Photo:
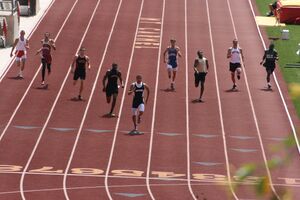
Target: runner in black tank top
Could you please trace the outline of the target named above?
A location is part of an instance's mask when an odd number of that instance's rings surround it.
[[[136,76],[136,82],[132,84],[128,93],[128,95],[134,94],[132,105],[132,110],[133,114],[132,118],[134,126],[134,128],[133,132],[136,132],[137,130],[137,124],[140,124],[141,120],[141,116],[143,115],[145,109],[145,105],[143,104],[147,103],[149,96],[150,91],[148,86],[144,83],[142,81],[142,77],[143,76],[140,75]],[[147,94],[146,96],[146,100],[144,103],[144,92],[145,90]]]
[[[74,73],[73,81],[74,79],[73,85],[75,86],[79,78],[81,81],[79,93],[78,98],[78,100],[82,100],[82,94],[84,83],[84,81],[86,77],[86,68],[88,67],[89,71],[91,67],[90,66],[89,57],[85,55],[85,48],[82,47],[79,51],[79,53],[78,55],[74,57],[72,65],[72,73]]]
[[[103,78],[103,82],[102,80],[103,86],[103,92],[107,93],[106,94],[107,103],[109,104],[111,101],[111,96],[113,96],[113,99],[111,109],[107,116],[112,117],[113,117],[116,115],[113,113],[116,102],[116,101],[118,94],[118,80],[119,78],[122,87],[123,89],[123,82],[122,78],[121,73],[118,69],[118,65],[114,63],[112,65],[112,68],[106,72],[105,76]],[[106,84],[106,80],[108,80],[107,85]]]
[[[264,52],[264,55],[262,60],[260,64],[264,66],[266,69],[267,75],[266,80],[267,78],[267,85],[268,89],[271,89],[270,78],[271,74],[272,74],[276,66],[276,62],[278,59],[278,55],[277,51],[273,48],[275,48],[274,44],[270,44],[269,49]]]

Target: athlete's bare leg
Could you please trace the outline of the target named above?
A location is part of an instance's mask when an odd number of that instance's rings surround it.
[[[231,78],[234,85],[236,83],[235,78],[235,72],[231,72]]]
[[[176,73],[177,75],[176,71],[173,71],[173,75],[172,80],[174,84],[176,77]]]
[[[142,116],[144,112],[140,111],[139,111],[137,123],[140,124],[141,122],[141,116]]]
[[[204,91],[204,82],[201,82],[200,96],[199,101],[203,99],[202,98]]]
[[[109,104],[111,101],[111,96],[106,96],[107,103]]]
[[[136,120],[136,116],[135,113],[132,117],[133,122],[134,126],[134,130],[137,130],[137,124]]]
[[[82,94],[82,93],[84,86],[84,80],[81,80],[80,88],[79,95],[80,97]]]
[[[118,94],[113,94],[113,99],[111,109],[110,114],[113,115],[113,112],[115,107]]]

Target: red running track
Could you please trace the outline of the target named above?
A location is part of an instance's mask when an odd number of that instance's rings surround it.
[[[13,66],[0,84],[1,97],[0,102],[0,199],[163,199],[257,199],[253,188],[256,178],[266,175],[270,183],[272,194],[281,199],[283,190],[290,190],[294,200],[299,196],[299,156],[296,148],[292,151],[295,155],[287,167],[274,170],[269,169],[265,162],[276,156],[284,156],[284,152],[273,152],[270,147],[278,144],[291,135],[292,130],[277,87],[272,92],[264,90],[265,72],[258,64],[264,49],[248,1],[234,0],[223,2],[221,7],[219,0],[162,0],[120,0],[116,1],[102,0],[70,0],[55,2],[33,34],[30,41],[31,47],[24,80],[13,79],[17,69]],[[136,74],[142,74],[151,91],[150,97],[140,128],[144,135],[131,137],[127,133],[132,129],[131,114],[132,97],[125,94]],[[110,109],[105,104],[105,97],[102,91],[102,77],[113,61],[120,65],[126,83],[124,90],[120,90],[117,104],[118,118],[107,118],[103,115]],[[49,78],[49,90],[36,89],[40,84],[39,59],[33,55],[40,45],[39,41],[45,31],[51,32],[58,48],[54,53],[53,72]],[[76,94],[78,87],[73,87],[69,66],[78,49],[82,45],[86,47],[92,66],[85,82],[84,101],[80,102],[71,100]],[[226,51],[234,37],[238,38],[245,53],[245,68],[242,78],[238,83],[239,92],[230,92],[231,84],[226,56]],[[162,53],[169,43],[171,37],[176,38],[183,55],[179,60],[179,68],[175,92],[168,91],[169,84],[162,57]],[[210,63],[203,103],[192,103],[199,96],[199,89],[194,89],[192,64],[198,49],[203,50]],[[236,181],[235,170],[244,164],[251,162],[261,166],[246,183],[233,190]],[[286,86],[278,70],[277,77],[295,125],[300,125],[288,95]]]

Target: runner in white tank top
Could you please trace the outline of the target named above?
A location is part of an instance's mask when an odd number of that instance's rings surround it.
[[[199,83],[201,83],[200,96],[200,97],[195,101],[202,102],[202,97],[204,90],[204,88],[205,78],[208,71],[209,66],[208,64],[208,60],[203,56],[203,52],[199,51],[197,53],[198,57],[195,59],[194,64],[194,68],[195,74],[194,72],[195,82],[195,87],[198,87],[199,85]]]
[[[23,29],[20,33],[20,37],[16,39],[13,45],[10,56],[12,57],[13,55],[14,50],[16,49],[15,53],[16,57],[16,61],[17,65],[20,69],[20,71],[17,77],[18,78],[23,78],[23,71],[25,67],[26,57],[27,59],[26,54],[28,48],[29,50],[29,44],[28,40],[23,36],[25,36],[25,32]]]
[[[227,54],[227,58],[231,59],[230,60],[229,67],[229,69],[231,73],[231,77],[233,84],[232,90],[236,89],[237,85],[236,86],[235,74],[236,70],[237,72],[237,77],[238,81],[240,79],[241,69],[241,62],[242,58],[244,60],[243,52],[241,48],[238,46],[238,42],[235,38],[233,41],[233,46],[228,49]]]

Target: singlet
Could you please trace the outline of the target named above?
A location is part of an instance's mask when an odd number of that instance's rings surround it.
[[[169,64],[171,63],[175,63],[177,62],[177,58],[178,50],[176,47],[172,48],[173,47],[169,47],[168,50],[168,56]]]
[[[233,63],[240,63],[241,61],[240,57],[241,51],[241,49],[239,48],[235,48],[231,47],[230,49],[231,53],[231,58],[230,62]]]
[[[26,46],[27,40],[24,38],[23,42],[20,37],[16,46],[16,50],[18,51],[22,51],[26,52]]]
[[[198,72],[203,73],[207,73],[208,69],[207,68],[207,60],[204,56],[201,60],[198,56],[196,59],[198,62],[198,64],[196,68],[197,68]]]
[[[115,69],[110,69],[112,70],[108,70],[107,73],[108,83],[108,87],[117,87],[118,85],[118,78],[120,77],[120,73],[119,71]]]
[[[277,56],[278,55],[276,50],[266,50],[265,53],[264,58],[265,56],[265,61],[266,65],[274,65],[276,60]]]
[[[80,57],[79,54],[76,60],[76,65],[77,63],[76,68],[78,70],[85,70],[87,60],[86,56],[82,57]]]
[[[42,40],[42,56],[45,57],[52,55],[51,54],[51,48],[52,48],[50,44],[50,40],[47,41],[47,42],[44,40]]]
[[[134,101],[139,102],[143,102],[144,92],[145,88],[144,83],[137,84],[139,83],[136,82],[134,83],[133,83],[135,88],[134,93]]]

